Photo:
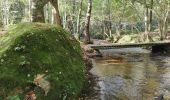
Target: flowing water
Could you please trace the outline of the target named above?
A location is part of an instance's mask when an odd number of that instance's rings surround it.
[[[130,49],[126,48],[128,49],[107,50],[103,51],[102,52],[104,56],[103,58],[97,58],[93,59],[93,64],[94,68],[91,69],[91,72],[99,77],[98,85],[100,86],[100,91],[101,95],[100,96],[101,100],[157,100],[158,98],[162,98],[163,95],[164,100],[170,100],[170,56],[152,55],[149,51],[142,49],[138,48],[134,48]]]

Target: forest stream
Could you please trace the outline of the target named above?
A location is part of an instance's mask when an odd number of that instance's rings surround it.
[[[98,82],[98,84],[100,88],[100,99],[103,100],[159,100],[163,100],[160,98],[164,98],[164,100],[170,100],[170,56],[161,55],[157,55],[151,54],[149,50],[147,50],[139,48],[128,48],[124,49],[117,49],[105,50],[101,51],[104,57],[100,58],[93,58],[92,63],[93,61],[93,67],[90,72],[95,75],[99,77]]]

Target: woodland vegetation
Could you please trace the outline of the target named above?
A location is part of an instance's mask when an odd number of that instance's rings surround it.
[[[93,43],[93,39],[104,39],[116,43],[141,42],[160,41],[170,39],[170,0],[0,0],[0,68],[0,91],[0,100],[23,100],[26,94],[32,90],[35,90],[36,97],[40,100],[46,100],[63,99],[63,100],[75,98],[80,94],[85,78],[85,68],[82,56],[82,53],[79,42],[74,39],[82,41],[86,44]],[[1,36],[1,32],[8,30],[7,33]],[[42,81],[39,83],[39,78]]]
[[[1,0],[0,7],[1,12],[0,13],[0,21],[1,27],[6,27],[12,24],[16,24],[22,22],[42,22],[54,24],[58,24],[71,33],[78,39],[83,36],[85,41],[88,43],[90,42],[90,37],[94,38],[111,40],[113,42],[117,42],[125,35],[131,35],[136,34],[140,38],[139,42],[150,41],[154,41],[154,37],[156,36],[157,40],[162,40],[166,39],[169,31],[168,27],[169,25],[170,13],[169,15],[170,7],[170,0]]]

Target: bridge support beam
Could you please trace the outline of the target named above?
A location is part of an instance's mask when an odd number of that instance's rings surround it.
[[[102,57],[102,54],[99,49],[94,49],[96,53],[97,56],[98,54],[98,56]]]
[[[170,53],[170,44],[166,44],[164,45],[160,45],[152,46],[152,53]]]

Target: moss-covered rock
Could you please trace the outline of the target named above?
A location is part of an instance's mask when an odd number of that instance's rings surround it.
[[[56,27],[52,25],[36,23],[23,23],[25,24],[20,24],[12,27],[10,31],[2,37],[0,39],[0,100],[16,98],[20,100],[23,100],[24,97],[29,91],[34,90],[37,98],[37,100],[56,100],[66,98],[75,98],[80,92],[82,88],[84,80],[84,66],[83,59],[81,53],[81,49],[78,42],[73,38],[69,34],[59,27]]]

